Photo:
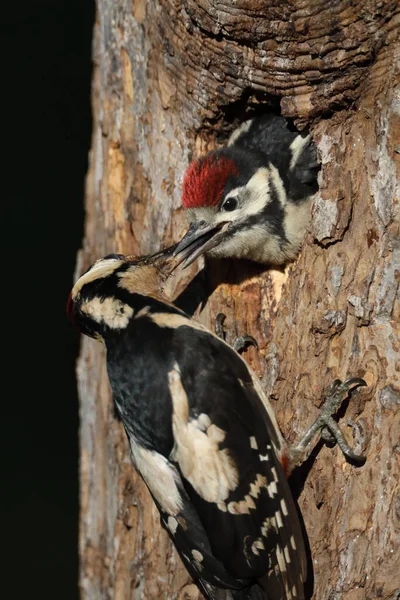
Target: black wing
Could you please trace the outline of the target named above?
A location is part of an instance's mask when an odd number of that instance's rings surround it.
[[[293,500],[277,454],[281,448],[281,436],[272,416],[267,412],[245,363],[233,349],[183,315],[156,312],[138,319],[134,332],[127,332],[125,348],[120,337],[115,348],[108,344],[108,369],[114,396],[129,437],[137,468],[146,482],[160,510],[162,517],[189,572],[208,600],[263,598],[257,580],[261,581],[269,600],[279,600],[304,599],[302,584],[305,572],[303,540]]]
[[[304,545],[296,508],[276,450],[280,443],[279,435],[254,386],[252,377],[244,361],[226,344],[209,333],[189,327],[179,327],[174,331],[173,348],[177,361],[169,375],[169,382],[173,406],[173,425],[175,446],[170,458],[178,465],[188,495],[207,535],[212,553],[236,578],[245,582],[262,579],[269,599],[304,598],[303,585],[306,568]],[[190,527],[185,534],[190,541]]]

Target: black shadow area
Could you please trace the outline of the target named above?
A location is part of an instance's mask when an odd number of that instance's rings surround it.
[[[78,597],[78,406],[75,377],[75,363],[79,341],[65,318],[65,303],[72,284],[76,253],[82,241],[84,185],[91,131],[90,88],[91,70],[91,43],[95,4],[88,0],[24,0],[3,3],[0,17],[2,122],[1,127],[1,289],[2,391],[1,414],[1,483],[2,597],[15,599],[30,598],[73,600]]]

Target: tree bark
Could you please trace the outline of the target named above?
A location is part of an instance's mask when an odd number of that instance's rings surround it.
[[[399,220],[400,104],[398,69],[400,55],[399,26],[400,7],[398,1],[296,0],[287,3],[270,0],[132,0],[97,0],[98,13],[94,31],[93,138],[87,182],[85,240],[76,271],[80,273],[97,258],[110,252],[147,254],[178,240],[187,225],[180,203],[181,178],[189,161],[222,141],[235,124],[256,108],[280,107],[282,114],[293,118],[300,129],[309,125],[321,159],[320,190],[315,199],[312,222],[299,259],[284,270],[270,270],[239,262],[211,264],[211,277],[220,282],[197,318],[211,327],[217,312],[225,312],[230,337],[247,331],[259,341],[259,352],[252,348],[245,354],[271,398],[284,434],[292,441],[315,419],[325,387],[336,377],[362,376],[369,386],[353,395],[340,422],[354,421],[345,432],[367,456],[366,465],[359,469],[347,464],[339,450],[320,447],[293,479],[308,537],[313,574],[309,594],[314,600],[395,600],[400,598],[400,500],[399,491],[400,373],[399,306],[400,247]],[[81,522],[80,527],[81,589],[84,600],[200,599],[163,529],[148,493],[132,466],[122,425],[115,417],[107,378],[104,351],[95,341],[83,338],[77,374],[81,403]]]

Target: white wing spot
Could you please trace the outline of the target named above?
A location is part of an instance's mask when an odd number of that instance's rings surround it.
[[[269,455],[267,454],[264,455],[260,454],[259,457],[260,461],[267,461],[268,463],[269,459]]]
[[[260,554],[259,550],[265,550],[265,548],[263,542],[259,539],[258,539],[252,544],[251,549],[254,555],[260,556],[258,555]]]
[[[286,565],[283,554],[280,547],[277,544],[276,549],[276,554],[279,568],[282,573],[286,573],[287,569],[286,570]]]
[[[281,499],[281,502],[280,502],[283,515],[286,516],[288,516],[288,512],[286,503],[284,499]]]
[[[262,525],[261,532],[264,537],[267,537],[270,530],[274,528],[274,524],[271,519],[267,518],[263,521]]]
[[[256,509],[256,505],[250,495],[246,495],[244,499],[240,501],[234,502],[230,502],[227,507],[229,512],[232,514],[249,514],[250,509]]]
[[[293,534],[290,539],[290,543],[294,551],[295,549],[296,551],[296,545],[295,540]]]
[[[271,469],[272,474],[274,478],[275,482],[278,482],[279,480],[276,469],[277,468],[273,467]]]
[[[250,509],[256,510],[256,505],[252,498],[257,499],[260,494],[262,488],[267,488],[267,482],[266,477],[260,474],[257,474],[256,480],[250,484],[249,494],[245,495],[243,500],[239,501],[233,501],[228,504],[228,511],[232,514],[249,514]]]
[[[283,524],[282,517],[280,511],[276,511],[275,514],[276,521],[279,528],[283,528]]]
[[[175,535],[178,526],[178,522],[174,517],[170,516],[168,518],[167,524],[169,531],[173,534],[171,535]]]
[[[270,498],[272,498],[278,493],[277,486],[275,481],[272,481],[268,486],[267,488]]]
[[[287,565],[288,564],[291,562],[289,550],[287,545],[286,547],[285,545],[284,550],[284,554]]]
[[[231,492],[236,489],[239,479],[237,467],[230,454],[228,449],[219,449],[219,443],[225,439],[226,434],[222,429],[211,423],[211,419],[204,412],[196,419],[190,420],[188,398],[180,376],[179,364],[175,363],[173,368],[168,374],[169,387],[173,406],[172,424],[175,442],[171,457],[178,462],[183,475],[204,500],[218,504],[225,501]]]
[[[293,597],[297,597],[297,590],[295,585],[293,585],[292,590],[292,595]]]
[[[257,498],[259,495],[261,491],[261,489],[266,487],[267,486],[267,482],[266,477],[258,473],[255,482],[250,484],[250,489],[249,493],[253,498]]]
[[[250,439],[250,447],[255,450],[259,449],[258,448],[257,442],[255,437],[253,436],[251,436]]]
[[[196,561],[200,563],[202,562],[204,558],[202,554],[197,550],[195,549],[191,551],[193,557]]]

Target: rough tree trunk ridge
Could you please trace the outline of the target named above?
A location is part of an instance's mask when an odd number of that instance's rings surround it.
[[[225,312],[230,335],[246,331],[256,337],[261,350],[250,349],[246,355],[270,395],[284,434],[292,441],[315,418],[323,390],[336,377],[363,376],[369,385],[354,395],[341,422],[350,441],[355,432],[358,447],[367,453],[368,461],[361,469],[348,465],[339,450],[322,447],[296,480],[300,506],[309,539],[314,575],[313,600],[397,600],[400,596],[400,559],[399,432],[400,376],[399,303],[400,246],[399,225],[400,99],[398,71],[400,55],[399,28],[400,3],[396,0],[295,0],[284,2],[269,0],[98,0],[94,33],[93,138],[87,182],[86,232],[77,272],[110,251],[145,254],[178,240],[187,225],[180,204],[180,183],[189,160],[220,142],[249,106],[278,107],[301,128],[308,125],[318,146],[322,169],[310,230],[298,261],[283,272],[230,263],[226,278],[220,276],[224,266],[213,265],[213,273],[226,281],[215,290],[199,318],[210,327],[217,312]],[[122,424],[116,420],[110,397],[103,351],[99,344],[84,338],[78,368],[81,403],[81,515],[80,542],[82,599],[89,600],[195,599],[200,597],[159,523],[158,515],[144,486],[131,465]],[[353,429],[344,426],[349,417],[357,424]]]

